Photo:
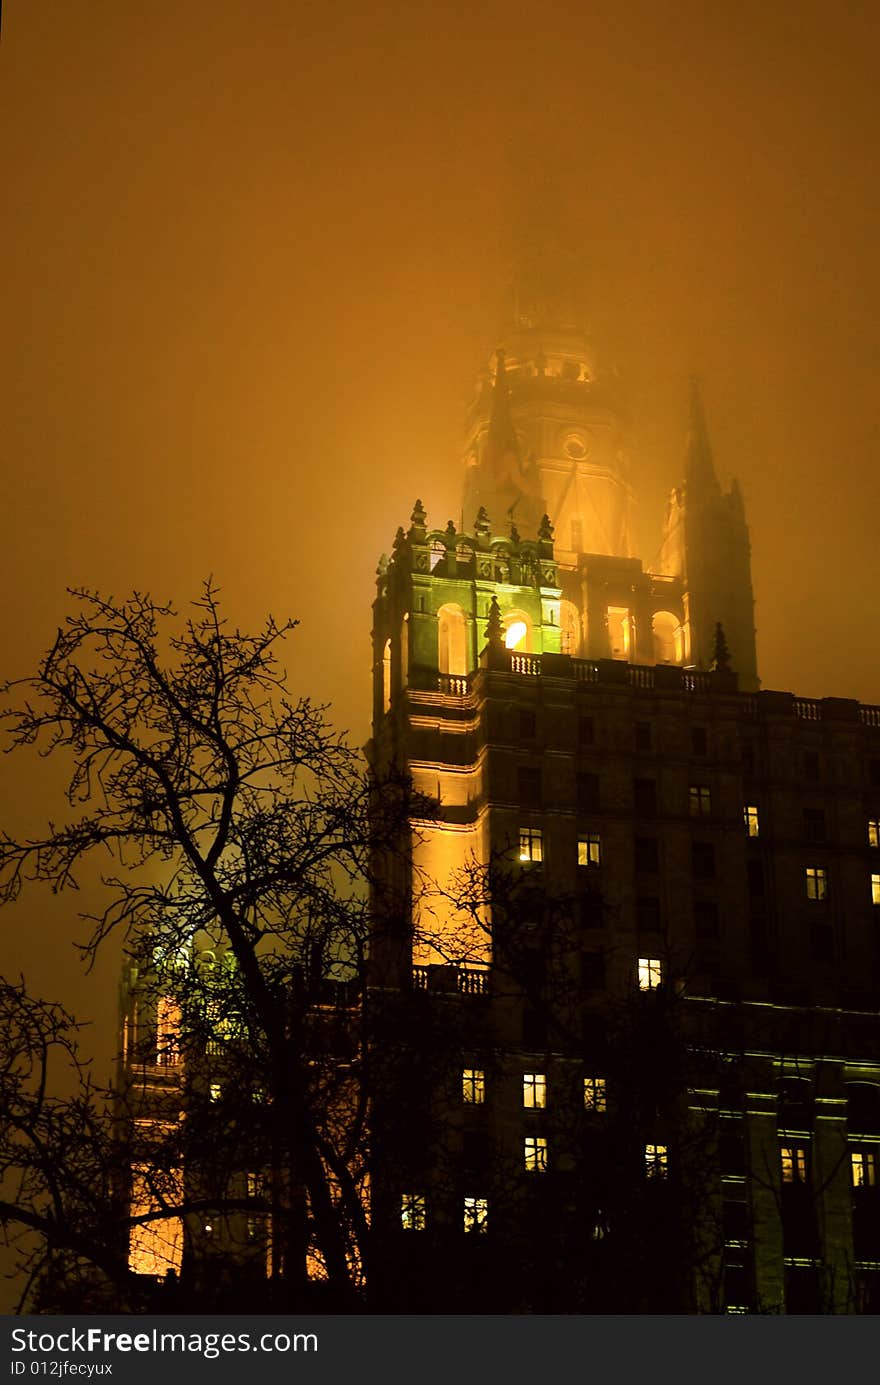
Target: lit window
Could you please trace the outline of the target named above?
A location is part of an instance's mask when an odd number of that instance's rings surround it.
[[[462,1073],[462,1101],[467,1104],[482,1104],[485,1100],[485,1074],[483,1070],[465,1068]]]
[[[524,1143],[524,1158],[526,1171],[535,1172],[543,1172],[548,1170],[548,1150],[547,1141],[545,1137],[526,1136]]]
[[[222,1093],[221,1084],[217,1082],[211,1082],[209,1089],[209,1094],[210,1100],[215,1102],[220,1100]]]
[[[601,854],[600,849],[600,838],[598,834],[588,834],[578,838],[578,865],[595,867],[600,865]]]
[[[523,1074],[523,1107],[531,1109],[543,1109],[547,1103],[547,1083],[545,1074],[528,1072]]]
[[[749,837],[759,837],[759,817],[757,805],[746,805],[743,810],[746,832]]]
[[[638,985],[640,990],[653,990],[660,986],[662,979],[662,964],[660,959],[654,958],[638,958]]]
[[[786,1184],[806,1183],[806,1149],[802,1146],[786,1146],[780,1148],[782,1182]]]
[[[880,905],[880,873],[872,873],[871,878],[871,900],[873,905]]]
[[[851,1171],[853,1187],[875,1187],[877,1183],[877,1153],[873,1150],[859,1150],[851,1152]]]
[[[464,1200],[463,1219],[463,1228],[466,1233],[486,1233],[488,1226],[488,1202],[487,1198],[470,1197],[466,1196]]]
[[[519,861],[523,863],[539,863],[543,861],[543,841],[542,830],[533,828],[521,828],[519,835]]]
[[[521,620],[513,620],[507,627],[504,640],[506,648],[510,650],[515,650],[524,648],[527,635],[528,635],[528,627],[525,621]]]
[[[668,1174],[668,1150],[665,1145],[653,1144],[645,1144],[645,1165],[646,1177],[654,1179],[665,1179]]]
[[[404,1193],[401,1198],[401,1226],[404,1231],[424,1231],[426,1223],[426,1200],[424,1194]]]
[[[826,872],[824,868],[814,867],[806,867],[806,891],[808,899],[816,901],[825,899],[827,890]]]
[[[584,1109],[596,1112],[604,1112],[606,1108],[606,1079],[602,1077],[584,1077]]]
[[[709,787],[704,785],[690,785],[689,792],[690,815],[695,817],[708,816],[711,812],[711,792]]]
[[[880,819],[870,819],[868,822],[868,843],[870,847],[880,848]]]

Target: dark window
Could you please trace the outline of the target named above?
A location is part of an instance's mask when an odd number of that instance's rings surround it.
[[[803,768],[804,776],[807,780],[816,781],[820,778],[820,764],[818,752],[809,751],[804,753],[803,760]]]
[[[724,1200],[722,1204],[722,1222],[724,1241],[744,1242],[750,1240],[750,1222],[748,1205],[743,1201]]]
[[[635,747],[638,752],[650,752],[652,748],[652,727],[650,723],[646,722],[635,722]]]
[[[814,841],[824,841],[826,835],[825,814],[823,809],[804,809],[804,834],[807,840]]]
[[[799,1266],[786,1266],[785,1271],[785,1287],[786,1313],[794,1315],[818,1315],[822,1313],[821,1291],[819,1273],[817,1267]]]
[[[747,864],[749,894],[753,897],[763,897],[765,893],[765,879],[763,863],[759,860],[749,860]]]
[[[636,817],[651,818],[656,817],[656,782],[652,779],[639,778],[634,781],[634,806]]]
[[[710,843],[694,842],[692,846],[692,863],[694,875],[699,878],[712,878],[715,874],[715,854],[714,845]]]
[[[694,913],[695,933],[698,938],[714,938],[718,936],[719,930],[717,904],[712,901],[699,900],[694,903]]]
[[[869,763],[869,775],[870,783],[874,786],[880,786],[880,758],[872,758]]]
[[[778,1100],[778,1124],[781,1129],[796,1130],[810,1130],[813,1118],[813,1089],[810,1079],[789,1077],[780,1082]],[[793,1169],[797,1173],[797,1159]]]
[[[718,1142],[720,1170],[723,1175],[740,1176],[746,1173],[745,1146],[742,1134],[738,1131],[722,1131]]]
[[[708,741],[706,728],[696,726],[691,728],[692,753],[696,756],[706,756],[708,748]]]
[[[729,1257],[737,1254],[736,1249],[726,1252],[723,1270],[724,1302],[728,1311],[750,1311],[754,1298],[750,1266],[742,1260],[732,1261]],[[740,1256],[748,1253],[744,1251],[739,1251]]]
[[[768,941],[766,920],[760,915],[752,915],[749,922],[750,934],[750,950],[752,962],[760,966],[766,962],[768,950]]]
[[[536,715],[534,710],[521,708],[519,711],[519,735],[521,739],[534,739],[536,734]]]
[[[589,992],[605,989],[605,959],[604,954],[596,952],[584,952],[582,956],[582,980],[584,989]]]
[[[595,734],[594,721],[592,717],[580,716],[578,726],[578,738],[581,745],[590,745],[594,743]]]
[[[536,806],[541,804],[541,773],[540,769],[528,767],[520,767],[517,772],[518,796],[520,804],[528,806]]]
[[[578,773],[577,778],[577,808],[580,813],[595,813],[599,811],[600,804],[599,797],[599,775],[592,773]]]
[[[546,954],[541,948],[533,947],[526,947],[519,956],[511,960],[511,969],[515,975],[515,979],[519,982],[526,994],[534,996],[539,993],[544,984],[546,973]]]
[[[580,899],[579,907],[581,926],[588,929],[602,928],[603,924],[602,900],[598,893],[591,890]]]
[[[751,742],[744,742],[741,747],[741,757],[743,768],[745,773],[750,775],[754,773],[756,757],[754,744]]]
[[[880,1134],[880,1085],[873,1083],[848,1083],[846,1087],[848,1127],[850,1131],[865,1134]]]
[[[640,931],[658,931],[661,925],[660,902],[656,897],[639,897],[636,905],[637,921],[637,926]]]
[[[635,842],[635,869],[641,873],[656,874],[658,870],[658,843],[656,838],[650,837],[636,837]]]

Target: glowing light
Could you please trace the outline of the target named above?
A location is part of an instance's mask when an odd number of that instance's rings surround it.
[[[505,644],[506,648],[511,650],[519,648],[525,640],[527,633],[527,626],[525,622],[520,620],[514,620],[508,627],[505,634]]]

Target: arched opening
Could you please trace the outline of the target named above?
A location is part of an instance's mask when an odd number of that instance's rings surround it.
[[[656,663],[680,663],[682,654],[680,623],[675,615],[667,611],[659,611],[654,614],[652,623],[654,658]]]
[[[438,610],[438,667],[440,673],[464,677],[468,671],[467,662],[466,624],[464,612],[460,606],[453,604],[446,604]]]
[[[610,651],[612,659],[629,661],[633,643],[633,623],[631,614],[628,608],[609,606],[607,610],[607,617]]]
[[[532,652],[532,633],[531,622],[528,616],[523,611],[510,611],[503,616],[504,636],[505,648],[519,652]]]
[[[562,653],[577,657],[580,652],[580,623],[578,609],[572,602],[564,600],[560,603],[560,647]]]

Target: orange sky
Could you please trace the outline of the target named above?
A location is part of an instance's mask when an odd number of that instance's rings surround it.
[[[434,523],[458,516],[463,402],[501,324],[514,209],[530,203],[527,149],[543,151],[557,186],[566,239],[583,252],[593,329],[605,359],[618,363],[632,395],[642,554],[654,556],[666,491],[679,478],[688,374],[701,374],[721,479],[740,478],[751,524],[760,670],[765,686],[880,701],[876,624],[880,322],[880,190],[876,100],[879,7],[851,2],[834,16],[820,3],[676,3],[372,5],[364,0],[325,5],[287,0],[5,0],[0,58],[0,437],[3,470],[2,673],[26,673],[62,618],[68,583],[124,592],[137,586],[184,602],[212,572],[239,622],[256,622],[269,610],[303,620],[291,652],[293,684],[333,703],[358,740],[367,736],[370,607],[375,562],[420,495]],[[4,968],[23,964],[47,990],[59,969],[22,936],[23,905],[7,923]],[[43,807],[41,778],[4,765],[1,785],[10,824]],[[71,904],[38,906],[61,936]]]

